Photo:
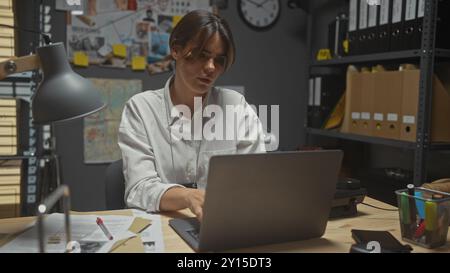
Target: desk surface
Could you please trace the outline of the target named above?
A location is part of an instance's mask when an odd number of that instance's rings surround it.
[[[242,249],[238,252],[310,252],[314,253],[321,252],[337,252],[348,253],[351,246],[354,242],[351,236],[351,229],[383,230],[391,232],[395,237],[401,241],[399,220],[398,212],[390,211],[385,211],[362,205],[358,205],[358,217],[330,220],[328,223],[326,231],[323,237],[310,240]],[[162,225],[166,252],[173,253],[188,253],[193,251],[169,226],[168,221],[173,218],[191,217],[193,215],[187,210],[177,212],[161,214],[162,218]],[[4,234],[0,238],[0,246],[6,238],[5,234],[11,234],[22,231],[33,220],[32,216],[27,218],[20,218],[4,219],[0,220],[0,234]],[[414,252],[450,252],[450,242],[446,246],[432,250],[413,245]],[[396,208],[386,204],[366,197],[365,203],[388,209],[394,209]],[[114,212],[107,212],[113,215]],[[450,240],[450,232],[448,238]]]

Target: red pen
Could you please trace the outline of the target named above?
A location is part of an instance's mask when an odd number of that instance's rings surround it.
[[[105,235],[109,240],[113,240],[113,237],[104,224],[103,220],[99,217],[98,216],[96,222],[97,224],[102,230]]]
[[[425,232],[425,222],[426,221],[422,220],[421,221],[418,228],[417,229],[414,235],[415,238],[419,239]]]

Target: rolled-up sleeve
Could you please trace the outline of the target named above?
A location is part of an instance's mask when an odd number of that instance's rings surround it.
[[[157,173],[155,161],[155,155],[152,146],[151,139],[147,135],[144,127],[143,118],[152,118],[150,117],[143,117],[139,111],[135,102],[131,99],[126,105],[124,109],[118,135],[118,144],[121,150],[123,162],[123,171],[125,179],[125,197],[124,195],[125,204],[130,208],[137,208],[152,212],[158,212],[160,207],[160,201],[165,192],[169,189],[181,185],[173,184],[163,183]]]

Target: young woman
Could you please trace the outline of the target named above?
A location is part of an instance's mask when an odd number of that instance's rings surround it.
[[[152,212],[177,210],[189,208],[201,221],[209,159],[212,155],[247,153],[258,153],[265,152],[263,128],[256,114],[241,95],[234,91],[214,87],[215,80],[235,63],[235,46],[230,28],[224,19],[207,11],[194,11],[183,17],[171,34],[170,41],[171,56],[175,62],[175,73],[168,80],[164,88],[159,90],[140,93],[128,101],[124,110],[119,130],[119,143],[122,153],[124,172],[126,182],[125,201],[128,207],[139,208]],[[201,121],[200,133],[207,126],[213,124],[217,127],[223,126],[219,120],[226,120],[225,129],[213,128],[218,132],[234,137],[198,138],[199,120]],[[225,112],[229,105],[243,110],[233,125],[225,117]],[[207,106],[218,106],[223,112],[218,111],[213,114],[206,110]],[[191,138],[180,137],[180,124],[184,127]],[[254,138],[241,138],[235,136],[243,134]],[[183,186],[190,183],[197,187],[189,188]]]

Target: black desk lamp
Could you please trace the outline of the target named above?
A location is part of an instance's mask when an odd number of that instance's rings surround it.
[[[37,53],[39,57],[43,73],[43,80],[40,84],[32,100],[32,115],[35,124],[45,124],[69,120],[83,117],[101,110],[105,105],[101,99],[100,94],[90,81],[73,72],[68,62],[64,47],[62,43],[56,43],[37,48]]]
[[[32,111],[33,123],[41,125],[70,120],[83,117],[94,113],[102,109],[106,105],[102,102],[100,94],[90,81],[75,73],[71,68],[68,62],[63,43],[50,44],[37,48],[37,55],[32,55],[13,59],[0,63],[0,80],[11,74],[42,68],[43,74],[43,79],[39,85],[32,99]]]
[[[0,63],[0,80],[11,74],[42,68],[43,75],[43,79],[39,85],[32,99],[32,114],[33,122],[38,125],[51,124],[83,117],[94,113],[107,106],[102,102],[100,94],[91,82],[77,74],[72,70],[68,62],[63,43],[58,43],[52,44],[46,35],[44,35],[46,43],[44,46],[37,48],[37,55],[33,55],[16,58]],[[59,183],[60,179],[58,158],[52,149],[50,158],[54,160],[56,164],[56,175],[58,189],[45,200],[38,208],[39,222],[38,226],[39,232],[39,248],[41,252],[45,252],[43,216],[55,204],[57,200],[64,196],[65,198],[70,200],[68,187]],[[70,232],[69,217],[70,203],[64,201],[64,208],[66,215],[66,229],[68,241],[70,241]]]
[[[83,117],[101,110],[106,105],[102,102],[100,94],[91,82],[77,74],[72,70],[68,62],[63,43],[58,43],[52,44],[48,36],[43,35],[47,44],[41,47],[37,48],[37,55],[31,55],[12,59],[0,63],[0,80],[11,74],[42,68],[43,78],[32,98],[32,104],[31,102],[33,123],[37,125],[51,124]],[[47,159],[54,160],[56,172],[57,186],[60,186],[59,161],[51,144],[50,155]]]

